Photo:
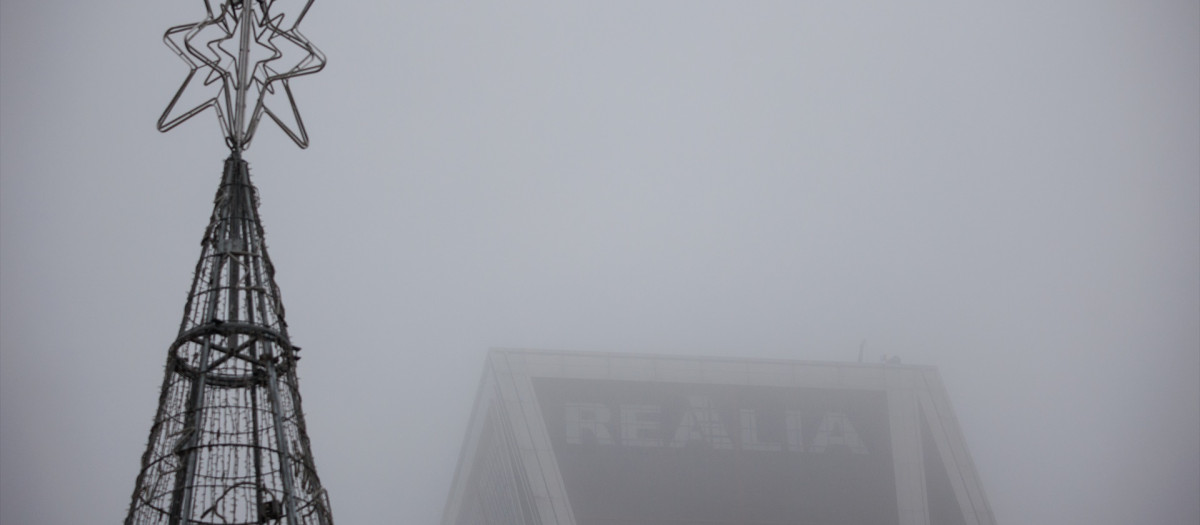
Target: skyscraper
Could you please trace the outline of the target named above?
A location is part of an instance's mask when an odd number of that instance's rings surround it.
[[[493,350],[488,358],[442,525],[528,524],[591,525],[769,524],[878,525],[991,525],[995,522],[936,369],[916,366],[511,350]]]

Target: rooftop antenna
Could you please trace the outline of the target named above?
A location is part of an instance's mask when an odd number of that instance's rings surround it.
[[[125,525],[333,525],[329,498],[317,475],[304,420],[296,372],[300,348],[292,344],[258,212],[258,195],[243,157],[263,114],[270,116],[300,148],[308,146],[308,139],[289,85],[290,79],[320,71],[326,59],[297,29],[313,0],[204,0],[207,16],[200,22],[172,27],[164,34],[165,41],[191,68],[157,125],[164,132],[213,107],[231,153],[225,164],[176,341],[170,346],[157,409],[134,489]]]

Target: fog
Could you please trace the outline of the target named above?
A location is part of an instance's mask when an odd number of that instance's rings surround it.
[[[898,354],[907,363],[938,366],[999,524],[1195,524],[1200,520],[1200,5],[1193,1],[1005,3],[1001,5],[870,5],[840,2],[637,2],[450,5],[317,0],[301,29],[330,59],[324,72],[291,83],[313,143],[303,151],[265,121],[248,153],[293,341],[306,349],[298,372],[313,453],[338,523],[438,523],[446,500],[487,350],[500,347],[844,361]],[[156,406],[167,349],[174,339],[227,150],[210,112],[164,135],[153,126],[188,70],[160,40],[167,27],[201,19],[202,2],[5,0],[0,5],[0,520],[4,525],[119,522],[124,518]]]

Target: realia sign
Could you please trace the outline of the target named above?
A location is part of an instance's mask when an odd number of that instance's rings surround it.
[[[564,404],[564,432],[566,444],[583,444],[586,437],[600,445],[617,445],[635,447],[686,447],[695,443],[717,449],[736,449],[769,452],[785,451],[822,453],[840,447],[851,453],[867,455],[868,451],[848,415],[839,411],[828,411],[821,415],[816,430],[806,438],[803,428],[804,413],[798,410],[773,411],[756,408],[737,408],[733,418],[723,417],[711,399],[703,395],[692,394],[687,396],[677,421],[664,421],[664,407],[653,404],[618,404],[614,418],[614,409],[605,404],[593,402],[570,402]],[[762,427],[781,426],[785,429],[785,439],[778,441],[765,441]]]
[[[886,394],[877,390],[868,390],[574,379],[538,377],[532,379],[540,410],[571,505],[580,525],[664,522],[729,524],[745,523],[897,524],[896,494]]]

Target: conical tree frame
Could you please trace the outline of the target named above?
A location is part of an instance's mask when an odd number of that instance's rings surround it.
[[[258,208],[257,190],[250,181],[248,165],[235,150],[226,161],[210,224],[206,231],[177,339],[170,347],[159,402],[125,525],[240,525],[245,524],[332,525],[332,516],[326,491],[322,487],[314,465],[301,406],[296,371],[300,348],[291,344],[274,270],[266,249]]]

